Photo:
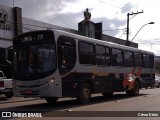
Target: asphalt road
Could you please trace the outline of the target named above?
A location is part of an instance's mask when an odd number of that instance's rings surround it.
[[[8,99],[1,95],[0,98],[0,111],[3,112],[3,111],[8,112],[14,112],[26,114],[24,113],[29,112],[40,113],[42,116],[42,118],[36,118],[39,119],[59,119],[70,120],[75,119],[79,120],[84,119],[92,119],[96,120],[111,119],[125,120],[134,119],[139,120],[143,119],[148,120],[152,119],[153,120],[160,120],[160,88],[155,88],[153,89],[143,89],[140,91],[140,95],[133,97],[126,96],[126,94],[122,92],[123,93],[115,93],[112,98],[104,98],[101,94],[95,95],[93,95],[92,99],[90,104],[84,105],[81,104],[76,101],[76,99],[67,98],[63,98],[59,99],[57,103],[54,105],[49,105],[44,99],[36,98],[19,98],[15,97]],[[21,118],[11,118],[14,119],[23,119]],[[26,119],[31,119],[29,118],[23,118]]]

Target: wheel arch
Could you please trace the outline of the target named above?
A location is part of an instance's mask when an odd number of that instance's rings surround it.
[[[138,81],[139,85],[140,89],[141,87],[141,85],[140,78],[136,78],[135,81]]]
[[[89,85],[91,89],[92,94],[94,92],[94,88],[93,83],[91,79],[85,79],[82,84],[86,83],[89,84]]]

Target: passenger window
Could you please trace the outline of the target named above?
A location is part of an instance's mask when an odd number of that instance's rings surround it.
[[[97,65],[108,65],[106,66],[110,65],[110,52],[109,48],[103,47],[105,46],[96,45],[96,57]]]
[[[133,52],[129,51],[124,51],[124,65],[127,67],[133,67],[134,63],[133,54]]]
[[[95,54],[94,45],[90,43],[83,42],[79,42],[79,48],[81,49],[79,49],[81,53]]]
[[[97,45],[96,48],[96,57],[97,65],[106,65],[105,53],[106,53],[105,47]]]
[[[96,57],[95,53],[95,49],[94,44],[89,43],[85,42],[79,42],[79,60],[80,64],[96,65],[94,64],[96,64],[96,60],[95,55]]]
[[[109,47],[106,47],[106,65],[110,66],[111,64],[110,49]]]
[[[134,53],[134,58],[135,62],[134,62],[136,67],[143,67],[143,66],[142,58],[143,60],[142,56],[143,57],[141,53]]]
[[[123,66],[123,57],[122,50],[114,48],[112,48],[112,66]]]
[[[148,56],[150,57],[150,67],[153,68],[154,68],[154,56],[152,55]]]
[[[143,55],[143,59],[144,67],[146,68],[150,68],[150,62],[149,55]]]

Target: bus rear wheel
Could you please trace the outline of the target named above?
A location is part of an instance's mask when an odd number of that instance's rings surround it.
[[[140,86],[138,81],[135,81],[134,84],[134,88],[131,90],[126,90],[126,94],[130,96],[135,96],[139,94],[139,92]]]
[[[84,83],[82,86],[80,94],[79,98],[78,96],[77,98],[80,103],[85,104],[89,103],[91,99],[91,88],[89,84],[88,83]]]
[[[44,99],[50,104],[55,104],[57,102],[58,98],[56,97],[45,97]]]

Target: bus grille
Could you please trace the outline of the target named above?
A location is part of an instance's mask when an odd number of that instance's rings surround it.
[[[28,86],[23,86],[19,85],[20,88],[31,88],[40,87],[40,85]]]

